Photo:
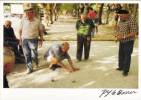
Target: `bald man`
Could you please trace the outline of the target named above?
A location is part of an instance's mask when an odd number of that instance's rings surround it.
[[[8,46],[11,47],[14,52],[15,57],[16,56],[15,60],[16,58],[16,63],[24,63],[24,60],[21,53],[20,53],[18,48],[19,44],[19,40],[17,39],[15,35],[14,30],[11,25],[12,25],[12,22],[10,20],[6,20],[3,27],[4,41],[4,46]]]
[[[46,52],[44,56],[44,58],[48,61],[46,62],[50,63],[49,68],[52,68],[50,69],[55,70],[57,68],[63,68],[68,71],[71,72],[78,70],[80,69],[74,67],[71,59],[68,53],[69,47],[69,43],[68,42],[64,42],[61,44],[56,44],[51,46]],[[70,66],[66,66],[62,61],[65,59],[68,59],[68,62]]]

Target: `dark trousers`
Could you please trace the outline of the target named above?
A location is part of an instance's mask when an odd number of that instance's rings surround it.
[[[119,63],[118,61],[119,65],[119,69],[120,68],[125,72],[129,72],[131,60],[131,55],[133,51],[134,41],[129,41],[127,42],[123,42],[125,43],[120,42],[119,47],[119,53],[118,55],[119,59]]]
[[[8,82],[6,74],[4,74],[3,79],[3,87],[5,88],[9,88]]]
[[[4,40],[5,44],[6,44],[11,47],[12,47],[12,48],[14,52],[15,56],[19,56],[18,45],[18,41],[14,40]]]
[[[76,57],[77,55],[77,60],[81,61],[80,60],[82,59],[83,48],[84,46],[84,58],[86,61],[89,57],[90,48],[91,42],[91,36],[85,36],[77,35],[77,53]]]

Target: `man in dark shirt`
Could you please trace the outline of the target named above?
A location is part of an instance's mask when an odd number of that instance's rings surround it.
[[[68,53],[69,47],[69,43],[67,42],[65,42],[61,44],[56,44],[51,46],[46,52],[44,56],[44,57],[47,61],[48,62],[50,63],[49,69],[50,67],[53,71],[54,70],[59,67],[61,67],[65,69],[70,72],[72,72],[80,69],[74,67],[71,59]],[[62,61],[65,59],[68,59],[68,61],[70,65],[68,68],[65,64],[64,65]]]
[[[4,45],[6,45],[12,47],[12,51],[13,50],[16,57],[16,63],[24,63],[24,62],[23,58],[19,52],[18,47],[19,41],[16,37],[14,33],[14,31],[12,27],[11,26],[11,21],[10,20],[6,20],[4,26],[3,26],[4,40]]]
[[[4,30],[4,43],[7,44],[12,47],[15,48],[14,51],[16,54],[17,52],[16,48],[17,49],[18,40],[17,40],[15,35],[14,32],[13,28],[11,26],[11,21],[7,20],[6,19],[4,26],[3,25],[4,29],[3,32]]]

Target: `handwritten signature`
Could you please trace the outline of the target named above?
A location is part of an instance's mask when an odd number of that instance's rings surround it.
[[[103,90],[102,90],[99,96],[101,98],[102,97],[106,97],[110,95],[129,95],[137,93],[136,91],[132,90],[133,91],[129,90],[130,91],[124,90],[120,90],[122,89],[118,90],[115,89],[111,90],[113,89],[108,90],[110,89],[105,89]]]

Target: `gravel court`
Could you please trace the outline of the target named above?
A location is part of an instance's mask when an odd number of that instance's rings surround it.
[[[39,48],[39,54],[40,64],[39,68],[34,68],[35,70],[36,71],[31,74],[28,75],[24,73],[26,69],[24,64],[17,64],[14,69],[13,71],[8,77],[10,84],[11,87],[16,88],[138,88],[138,51],[137,42],[139,41],[136,41],[134,49],[132,56],[132,60],[130,72],[128,76],[129,77],[123,77],[121,72],[115,70],[117,66],[117,63],[118,43],[106,41],[93,41],[91,46],[90,59],[86,61],[77,62],[75,57],[76,53],[76,41],[69,41],[70,45],[70,48],[69,53],[76,67],[80,68],[80,70],[76,72],[72,73],[65,72],[65,71],[61,69],[56,71],[52,71],[48,68],[48,64],[46,62],[43,58],[43,55],[49,46],[55,43],[62,43],[62,41],[46,41],[48,42],[44,42],[43,48]]]

